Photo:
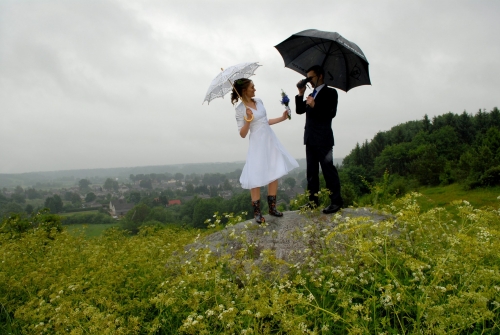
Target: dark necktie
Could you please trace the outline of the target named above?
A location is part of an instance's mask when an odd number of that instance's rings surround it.
[[[311,95],[313,98],[314,98],[317,93],[316,89],[314,89]]]

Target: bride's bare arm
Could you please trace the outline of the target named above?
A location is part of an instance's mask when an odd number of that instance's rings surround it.
[[[250,124],[251,121],[246,121],[245,119],[245,122],[243,126],[240,130],[240,136],[243,138],[245,138],[249,132]],[[253,115],[252,111],[248,108],[246,110],[246,118],[249,120],[253,120]]]
[[[272,125],[286,120],[288,116],[288,115],[287,111],[284,111],[282,117],[271,119],[268,120],[269,125]]]

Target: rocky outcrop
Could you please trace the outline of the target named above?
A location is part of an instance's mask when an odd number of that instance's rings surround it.
[[[187,251],[191,249],[210,248],[213,253],[220,255],[229,253],[233,254],[243,248],[257,261],[262,251],[266,249],[273,250],[277,258],[290,262],[300,262],[305,254],[303,250],[314,247],[314,243],[319,243],[310,232],[330,230],[336,225],[351,218],[363,217],[370,222],[375,223],[394,218],[390,215],[381,213],[368,208],[346,208],[335,214],[325,215],[317,212],[301,213],[297,211],[285,212],[283,217],[275,217],[266,215],[266,224],[258,225],[254,220],[245,221],[225,228],[204,238],[196,243],[186,246]]]

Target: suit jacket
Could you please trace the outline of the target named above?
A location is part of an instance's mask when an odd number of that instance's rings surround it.
[[[297,95],[295,98],[296,112],[298,114],[302,114],[306,113],[306,119],[304,135],[304,144],[307,145],[332,147],[334,144],[333,132],[331,127],[332,119],[336,116],[338,100],[338,95],[336,90],[325,85],[317,94],[315,98],[315,108],[308,107],[302,97]]]

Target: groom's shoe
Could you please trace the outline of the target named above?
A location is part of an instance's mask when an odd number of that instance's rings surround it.
[[[338,212],[341,208],[341,206],[331,203],[328,207],[324,208],[322,212],[325,214],[330,214]]]
[[[315,209],[320,205],[314,202],[311,201],[307,203],[306,204],[299,207],[299,209],[304,210],[313,210]]]

